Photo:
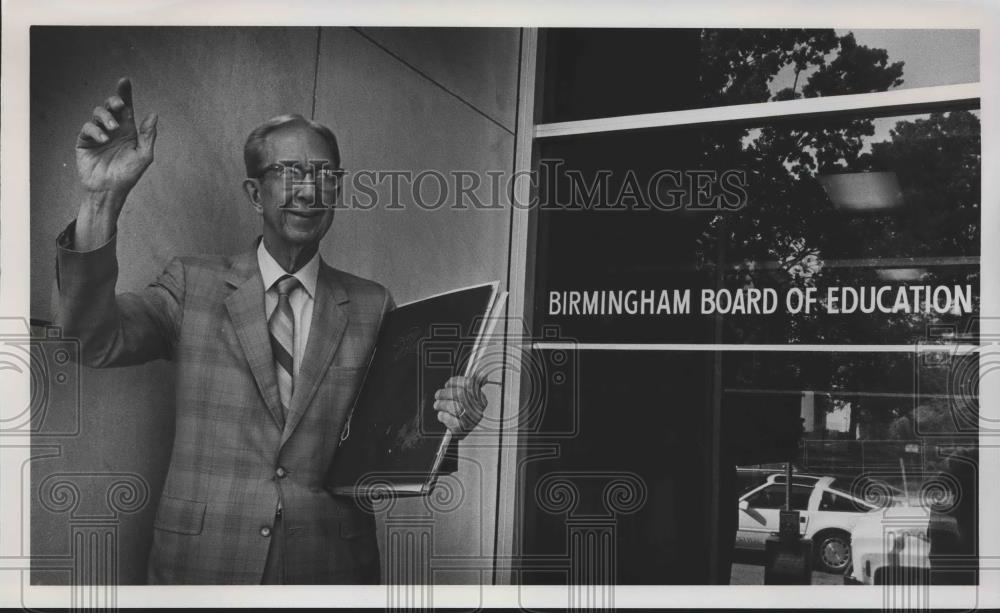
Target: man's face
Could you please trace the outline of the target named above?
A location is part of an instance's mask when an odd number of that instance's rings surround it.
[[[335,168],[333,153],[321,136],[306,126],[292,125],[277,130],[267,136],[264,151],[264,167],[276,164],[295,165],[309,173],[303,178],[296,181],[290,173],[284,176],[277,170],[269,170],[258,179],[259,189],[259,199],[256,203],[263,218],[263,234],[267,245],[298,246],[317,245],[330,228],[334,214],[333,206],[336,192],[322,192],[323,181],[316,179],[316,173],[327,161],[326,168]]]

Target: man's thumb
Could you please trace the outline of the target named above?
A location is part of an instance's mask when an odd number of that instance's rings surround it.
[[[476,370],[471,373],[471,377],[474,384],[476,390],[480,392],[487,382],[488,377],[487,373],[481,370]]]
[[[158,117],[156,113],[151,113],[144,118],[139,128],[138,139],[139,147],[143,153],[152,153],[156,138]]]

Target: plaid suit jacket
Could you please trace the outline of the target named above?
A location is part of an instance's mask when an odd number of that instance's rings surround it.
[[[320,487],[326,470],[334,458],[342,428],[363,377],[384,314],[394,306],[389,292],[380,285],[321,264],[309,337],[286,421],[282,416],[265,315],[264,288],[254,250],[234,257],[213,256],[174,259],[156,281],[139,292],[114,295],[118,269],[114,240],[91,252],[76,252],[66,248],[73,224],[60,237],[56,266],[60,301],[59,320],[67,337],[81,340],[81,360],[90,367],[124,366],[164,358],[177,363],[176,428],[169,469],[156,514],[148,574],[149,583],[226,584],[258,584],[262,578],[277,503],[281,499],[287,548],[286,578],[289,583],[378,583],[379,563],[373,518],[348,499],[330,496]]]

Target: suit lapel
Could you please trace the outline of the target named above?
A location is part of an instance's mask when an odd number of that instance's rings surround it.
[[[279,429],[284,428],[284,419],[280,406],[280,400],[266,319],[263,283],[256,257],[256,252],[252,251],[236,257],[225,282],[236,289],[225,299],[225,304],[250,367],[251,372],[261,393],[268,411]]]
[[[303,417],[324,376],[332,363],[347,326],[349,318],[346,309],[341,305],[349,300],[347,293],[337,280],[332,270],[321,260],[314,301],[313,312],[307,344],[295,383],[286,425],[283,432],[282,445],[287,441]]]

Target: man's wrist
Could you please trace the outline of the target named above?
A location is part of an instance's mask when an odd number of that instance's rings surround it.
[[[89,192],[81,205],[76,222],[73,243],[75,249],[81,251],[89,251],[107,243],[117,230],[117,220],[124,202],[124,197],[111,192]]]
[[[82,204],[82,208],[87,208],[95,212],[105,212],[117,214],[121,209],[125,201],[127,193],[123,193],[120,191],[102,190],[100,191],[87,191]]]

